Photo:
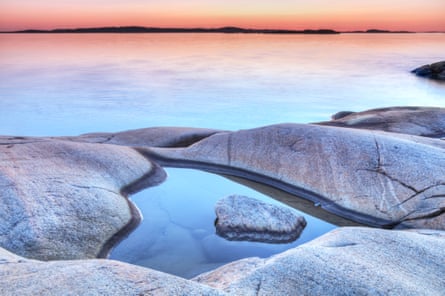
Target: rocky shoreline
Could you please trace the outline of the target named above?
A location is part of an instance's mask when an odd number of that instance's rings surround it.
[[[151,128],[115,133],[97,133],[71,137],[44,138],[0,136],[0,294],[7,295],[48,295],[112,295],[252,295],[276,293],[280,295],[299,294],[341,294],[345,293],[372,294],[401,294],[438,295],[445,289],[444,273],[445,223],[445,108],[394,107],[338,114],[331,121],[311,124],[284,124],[234,132],[194,128]],[[304,210],[311,202],[314,209],[366,227],[342,227],[313,241],[269,259],[246,259],[232,263],[190,281],[152,270],[110,260],[93,258],[105,257],[112,246],[136,226],[139,218],[138,211],[128,199],[128,195],[163,182],[166,176],[163,166],[196,168],[240,178],[274,187],[289,194],[289,205]]]

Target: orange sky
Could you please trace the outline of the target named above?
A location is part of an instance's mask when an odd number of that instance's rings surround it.
[[[24,0],[0,0],[0,30],[41,29],[132,25],[166,27],[208,27],[237,26],[251,28],[311,29],[330,28],[341,31],[350,30],[362,30],[371,28],[418,31],[445,31],[445,0],[362,0],[339,0],[335,1],[323,0],[302,1],[292,0],[258,1],[248,0],[227,0],[220,3],[209,0],[127,0],[42,0],[38,1]]]

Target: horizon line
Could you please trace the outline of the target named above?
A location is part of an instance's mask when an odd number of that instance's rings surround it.
[[[445,33],[445,31],[418,31],[396,30],[378,29],[374,28],[363,30],[355,30],[339,31],[332,29],[305,29],[301,30],[285,29],[278,29],[274,28],[262,29],[245,28],[234,26],[212,27],[168,27],[124,26],[101,26],[97,27],[88,27],[66,28],[42,29],[30,29],[7,31],[0,31],[0,33],[247,33],[292,34],[305,34],[330,34],[353,33]]]

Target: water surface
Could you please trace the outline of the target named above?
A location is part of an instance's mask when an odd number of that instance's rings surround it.
[[[443,85],[414,76],[408,72],[416,66],[444,59],[445,34],[356,34],[322,35],[166,34],[2,34],[0,40],[0,134],[35,135],[73,135],[94,131],[114,131],[153,126],[189,126],[236,130],[284,122],[296,122],[303,123],[326,120],[331,114],[341,110],[357,111],[378,107],[401,105],[445,106]]]
[[[276,244],[228,241],[216,235],[214,223],[216,217],[214,206],[219,199],[234,194],[249,196],[273,204],[284,205],[268,196],[217,175],[190,169],[176,169],[168,168],[168,180],[161,185],[146,190],[131,197],[143,214],[143,220],[140,226],[114,249],[110,258],[152,268],[180,276],[190,278],[203,272],[208,271],[232,261],[246,257],[268,257],[308,241],[335,228],[333,225],[298,211],[307,220],[307,226],[299,238],[294,243]]]

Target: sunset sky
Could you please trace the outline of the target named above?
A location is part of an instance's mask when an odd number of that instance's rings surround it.
[[[28,29],[42,29],[133,25],[163,27],[207,27],[238,26],[248,28],[314,29],[329,28],[341,31],[350,30],[361,30],[373,28],[396,30],[427,31],[445,31],[445,0],[307,0],[276,0],[272,1],[252,0],[228,0],[222,1],[202,0],[40,0],[0,0],[0,30],[4,31]]]

